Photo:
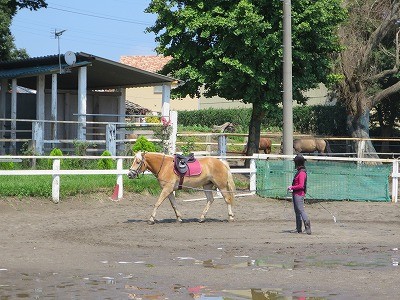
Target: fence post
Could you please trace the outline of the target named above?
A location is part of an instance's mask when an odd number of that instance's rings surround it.
[[[392,202],[397,203],[398,201],[398,191],[399,175],[400,177],[399,170],[399,160],[394,160],[392,166]]]
[[[227,148],[226,139],[226,135],[219,135],[218,140],[218,155],[224,157],[226,157]]]
[[[52,176],[52,199],[54,203],[59,203],[59,198],[60,192],[59,194],[60,188],[60,176],[58,171],[60,171],[60,159],[54,159],[53,162],[53,170],[54,172]]]
[[[114,124],[107,124],[106,127],[106,148],[114,157],[116,154],[116,125]]]
[[[117,176],[118,194],[118,199],[121,199],[123,196],[123,176],[122,174],[118,174]],[[123,169],[123,160],[122,158],[118,158],[117,161],[117,169],[118,171],[122,171]]]
[[[364,157],[365,145],[365,140],[363,140],[356,142],[358,143],[357,156],[358,158],[362,158]]]
[[[176,153],[176,149],[177,133],[178,119],[178,115],[177,111],[170,111],[170,116],[169,121],[171,122],[172,130],[172,131],[169,138],[169,154],[173,154]]]
[[[250,193],[252,194],[256,194],[256,165],[255,160],[256,159],[252,158],[250,160],[250,184],[249,189],[250,187]]]
[[[212,137],[209,133],[207,136],[206,134],[206,143],[207,143],[206,147],[206,151],[208,155],[211,155],[212,150],[211,145]]]
[[[42,155],[44,151],[44,140],[43,142],[44,134],[44,128],[43,130],[44,123],[39,121],[33,121],[32,124],[32,140],[36,142],[34,144],[35,148],[35,150],[34,148],[36,154]]]

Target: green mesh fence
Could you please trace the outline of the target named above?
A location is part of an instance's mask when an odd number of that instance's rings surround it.
[[[308,176],[307,183],[307,199],[332,200],[380,201],[390,201],[389,186],[389,178],[391,171],[391,165],[368,165],[349,162],[321,161],[308,161],[306,167]],[[257,194],[262,197],[283,198],[288,196],[286,188],[292,184],[293,176],[295,175],[294,164],[292,160],[256,160],[257,176]]]

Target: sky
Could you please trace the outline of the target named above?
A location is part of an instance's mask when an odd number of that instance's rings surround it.
[[[97,56],[119,62],[121,56],[132,55],[155,55],[155,34],[145,32],[146,27],[153,25],[156,19],[156,15],[144,13],[151,0],[46,0],[49,8],[32,11],[26,9],[20,10],[13,19],[11,31],[15,39],[16,48],[26,48],[29,57],[37,57],[58,54],[60,46],[60,53],[63,54],[68,51],[89,53]],[[59,33],[65,30],[57,39],[55,33]]]

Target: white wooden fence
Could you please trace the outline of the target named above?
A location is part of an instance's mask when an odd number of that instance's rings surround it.
[[[54,203],[58,203],[60,199],[60,188],[61,186],[60,175],[97,175],[101,174],[108,175],[116,175],[116,185],[118,185],[118,199],[123,198],[123,176],[127,175],[129,170],[123,168],[123,161],[133,159],[129,156],[114,156],[106,157],[117,160],[116,169],[110,170],[60,170],[60,159],[100,159],[105,157],[93,156],[64,156],[60,157],[50,156],[0,156],[0,162],[19,161],[23,159],[53,159],[53,168],[48,170],[35,170],[31,169],[23,170],[0,170],[0,176],[14,175],[23,176],[46,175],[52,175],[52,199]],[[262,154],[256,154],[251,157],[246,158],[250,159],[250,168],[231,168],[232,173],[249,174],[250,188],[249,193],[238,195],[236,196],[242,196],[256,193],[256,165],[255,161],[259,159],[292,159],[294,156],[286,155]],[[371,162],[382,161],[392,163],[392,171],[391,175],[392,181],[392,202],[398,203],[398,187],[400,175],[399,170],[399,159],[390,160],[388,159],[382,160],[372,159],[323,157],[319,156],[318,159],[344,161]],[[220,156],[219,159],[242,159],[246,157],[240,156],[234,157]],[[310,160],[318,158],[314,156],[305,156],[305,158]]]
[[[123,198],[123,176],[127,176],[129,170],[123,168],[123,160],[132,160],[132,156],[110,156],[105,158],[117,160],[116,169],[106,170],[60,170],[61,159],[94,159],[98,160],[105,157],[95,156],[64,156],[60,157],[52,156],[0,156],[0,162],[19,162],[23,159],[53,159],[53,168],[46,170],[36,170],[32,169],[22,170],[0,170],[0,174],[5,176],[10,175],[24,176],[45,175],[52,175],[52,199],[54,203],[59,203],[60,197],[60,188],[61,186],[60,175],[97,175],[101,174],[108,175],[116,175],[116,185],[118,185],[118,199]],[[255,194],[256,186],[256,168],[254,159],[252,159],[251,168],[232,169],[232,173],[239,173],[250,174],[250,188],[251,194]]]

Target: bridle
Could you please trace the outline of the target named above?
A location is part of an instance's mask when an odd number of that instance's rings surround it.
[[[145,153],[144,153],[138,167],[135,169],[130,168],[129,171],[128,176],[129,178],[133,178],[138,177],[140,173],[144,174],[145,169],[142,170],[144,171],[141,171],[143,166],[145,163]],[[137,158],[136,156],[135,159]]]
[[[145,156],[146,153],[143,153],[142,158],[140,162],[138,167],[135,169],[129,169],[128,177],[131,178],[135,178],[144,173],[146,169],[147,168],[143,168],[143,171],[142,168],[145,163],[146,165]],[[164,153],[160,167],[157,173],[153,175],[157,178],[163,166],[165,158],[165,154]],[[136,156],[135,159],[137,158]]]

